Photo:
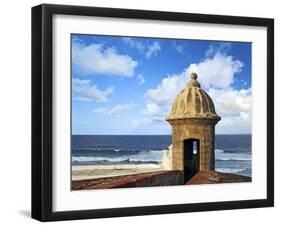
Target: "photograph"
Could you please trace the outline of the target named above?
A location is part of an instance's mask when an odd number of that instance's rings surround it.
[[[195,11],[191,13],[184,12],[122,8],[94,7],[88,6],[42,4],[32,7],[32,149],[31,217],[40,221],[53,221],[182,213],[268,207],[274,206],[274,18],[227,15],[218,13],[206,14]]]
[[[70,37],[71,61],[71,144],[71,191],[99,189],[128,188],[162,186],[185,186],[205,184],[238,183],[251,183],[252,173],[252,43],[227,40],[176,39],[161,37],[149,37],[115,36],[99,34],[80,34],[72,33]]]

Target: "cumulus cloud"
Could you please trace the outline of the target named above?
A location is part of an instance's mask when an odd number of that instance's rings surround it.
[[[179,92],[181,90],[186,87],[187,80],[187,76],[186,71],[183,72],[179,74],[171,75],[170,75],[162,80],[158,85],[156,88],[147,90],[148,91],[144,94],[145,102],[146,100],[146,105],[144,111],[144,115],[147,117],[151,118],[151,121],[156,122],[163,123],[170,110],[174,99]]]
[[[137,80],[139,85],[141,85],[145,83],[145,79],[143,75],[139,74],[138,76],[137,74]]]
[[[218,52],[211,58],[207,58],[201,62],[197,64],[192,64],[187,68],[188,73],[195,72],[199,75],[200,82],[203,88],[207,89],[212,87],[215,88],[225,88],[229,87],[233,84],[234,80],[234,75],[241,71],[244,64],[240,61],[235,59],[231,56],[227,56],[222,54]]]
[[[219,50],[212,57],[208,57],[197,64],[190,64],[182,73],[171,75],[167,75],[154,89],[150,89],[145,93],[144,97],[146,101],[146,105],[144,112],[145,117],[149,117],[155,122],[164,122],[165,118],[169,113],[174,99],[179,92],[186,87],[191,72],[198,72],[198,79],[202,86],[209,94],[215,103],[216,111],[222,117],[222,121],[217,126],[219,133],[241,133],[250,132],[251,118],[252,96],[251,89],[247,89],[235,90],[233,87],[234,77],[242,70],[243,66],[242,62],[224,54]]]
[[[252,96],[252,92],[251,88],[247,89],[235,90],[232,87],[227,89],[212,89],[208,90],[208,92],[215,104],[217,114],[223,117],[216,127],[217,133],[251,133],[250,129],[251,129]]]
[[[247,133],[251,133],[251,112],[245,113],[241,112],[239,115],[231,117],[226,117],[222,118],[220,122],[217,124],[216,129],[216,133],[221,134],[236,134]]]
[[[161,106],[163,105],[170,104],[170,103],[175,97],[181,89],[182,89],[186,86],[187,82],[187,72],[185,71],[179,74],[169,75],[160,82],[157,87],[153,89],[149,89],[145,94],[144,96],[148,104],[151,103],[156,103]]]
[[[92,111],[95,113],[103,114],[109,116],[115,116],[119,113],[121,112],[130,110],[134,105],[135,107],[135,104],[134,103],[131,103],[127,104],[120,105],[122,104],[120,104],[113,107],[108,107],[98,108]]]
[[[165,104],[169,104],[173,100],[180,90],[182,90],[187,84],[191,72],[197,72],[199,76],[198,80],[200,81],[202,87],[206,89],[215,88],[229,88],[234,80],[234,75],[239,72],[240,72],[243,66],[243,63],[237,60],[235,60],[230,56],[224,56],[220,54],[216,54],[213,58],[208,58],[197,64],[192,64],[188,67],[181,73],[177,74],[169,75],[160,82],[156,88],[150,89],[146,92],[145,97],[148,103],[152,102],[161,105]]]
[[[215,100],[216,106],[216,111],[219,112],[220,116],[224,117],[233,116],[238,116],[242,113],[247,113],[251,111],[252,101],[252,94],[251,89],[252,88],[248,89],[235,90],[231,88],[227,89],[212,89],[208,90],[209,95]]]
[[[104,90],[100,90],[95,84],[91,84],[91,81],[89,80],[72,79],[72,88],[73,96],[73,100],[86,101],[106,102],[107,100],[108,95],[112,94],[114,91],[114,87],[111,86],[107,88]]]
[[[74,67],[77,71],[83,75],[96,75],[94,74],[119,76],[130,77],[134,76],[135,72],[135,68],[138,66],[138,62],[131,58],[129,55],[119,54],[115,48],[111,47],[106,48],[103,44],[94,44],[86,45],[80,40],[75,39],[72,44],[72,58]]]

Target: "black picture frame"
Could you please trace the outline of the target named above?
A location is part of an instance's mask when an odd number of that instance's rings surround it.
[[[274,19],[215,15],[208,15],[198,14],[139,10],[110,8],[106,8],[75,6],[57,5],[43,4],[32,8],[32,218],[43,221],[71,220],[75,219],[98,218],[130,216],[140,215],[161,214],[202,211],[221,210],[266,207],[274,206]],[[177,204],[154,206],[84,210],[78,210],[58,212],[53,212],[52,207],[53,197],[52,190],[52,109],[52,27],[52,19],[54,14],[75,15],[105,17],[118,18],[139,19],[204,23],[231,25],[241,25],[267,27],[267,140],[267,198],[254,200],[200,203],[190,204]]]

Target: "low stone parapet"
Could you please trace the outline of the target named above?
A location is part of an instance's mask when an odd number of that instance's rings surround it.
[[[136,174],[134,175],[120,176],[103,178],[74,181],[72,183],[72,190],[78,190],[99,189],[118,188],[141,187],[161,186],[178,185],[183,185],[183,173],[180,171],[170,170],[168,171],[163,171],[148,173]]]

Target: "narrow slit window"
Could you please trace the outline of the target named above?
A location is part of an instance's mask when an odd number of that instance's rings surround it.
[[[195,141],[193,141],[193,153],[195,156],[198,152],[197,142]]]

